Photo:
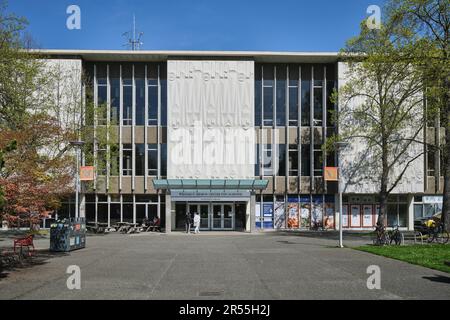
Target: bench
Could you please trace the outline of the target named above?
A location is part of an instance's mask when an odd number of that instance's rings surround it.
[[[29,236],[14,239],[14,252],[16,252],[16,247],[20,247],[20,250],[22,254],[22,249],[23,247],[27,247],[28,250],[30,250],[30,247],[32,247],[34,253],[35,249],[33,241],[34,236],[32,235],[27,235]],[[29,251],[28,252],[28,253],[31,257],[31,252]]]
[[[423,236],[421,232],[417,231],[405,231],[401,232],[401,234],[402,237],[401,242],[402,245],[405,245],[405,241],[414,241],[414,245],[415,244],[419,243],[423,245]]]

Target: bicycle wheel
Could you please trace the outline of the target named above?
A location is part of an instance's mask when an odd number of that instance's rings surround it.
[[[437,233],[436,237],[436,241],[441,244],[445,244],[448,243],[449,239],[449,234],[448,232],[444,230]]]

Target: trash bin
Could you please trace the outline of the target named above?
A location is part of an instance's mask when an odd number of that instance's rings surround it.
[[[84,248],[86,243],[86,225],[85,218],[72,218],[66,219],[58,220],[51,225],[50,230],[50,251],[59,252],[66,252],[78,249]]]

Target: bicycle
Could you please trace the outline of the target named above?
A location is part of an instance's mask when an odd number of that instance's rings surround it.
[[[392,245],[394,241],[395,243],[395,245],[401,245],[402,243],[402,235],[400,231],[399,230],[399,225],[397,225],[395,229],[389,232],[388,232],[390,240],[389,244]]]
[[[379,245],[383,246],[384,245],[388,245],[391,243],[389,234],[386,230],[385,226],[381,224],[377,224],[376,228],[375,226],[376,237],[373,241],[374,246],[375,245]]]
[[[435,222],[433,226],[433,224],[428,227],[428,243],[430,243],[435,242],[440,244],[444,244],[448,243],[450,237],[448,232],[444,229],[444,224],[441,222],[436,226]]]

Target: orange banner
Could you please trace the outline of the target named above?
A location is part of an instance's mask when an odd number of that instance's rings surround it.
[[[80,181],[93,181],[94,179],[94,173],[95,171],[93,166],[84,166],[80,167]]]
[[[325,181],[338,181],[338,167],[325,167],[324,176]]]

